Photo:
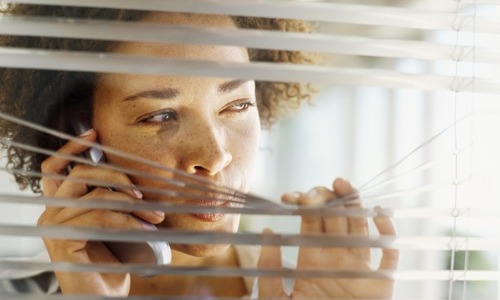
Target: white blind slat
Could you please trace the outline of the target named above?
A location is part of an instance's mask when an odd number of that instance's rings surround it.
[[[266,49],[319,52],[347,55],[358,55],[397,58],[409,58],[431,60],[461,60],[470,61],[473,55],[462,55],[472,52],[472,47],[467,45],[461,46],[438,44],[430,42],[333,35],[280,32],[275,32],[260,30],[245,30],[222,28],[200,28],[185,26],[144,24],[140,23],[124,23],[68,19],[34,18],[0,16],[0,34],[13,35],[41,36],[65,38],[98,39],[116,41],[160,42],[164,43],[211,44],[230,45]],[[500,64],[500,53],[492,48],[481,48],[475,47],[477,62]]]
[[[299,65],[289,65],[266,63],[240,63],[181,60],[130,56],[114,54],[99,54],[34,50],[10,48],[0,48],[0,66],[18,68],[113,73],[130,73],[130,69],[136,74],[164,75],[205,76],[285,82],[304,82],[352,86],[375,86],[391,88],[408,88],[439,91],[461,91],[466,92],[471,88],[472,78],[446,76],[427,74],[412,74],[386,70],[346,68]],[[474,81],[475,91],[479,93],[500,93],[500,85],[496,80],[480,79],[476,78]]]
[[[235,213],[280,216],[295,216],[300,215],[301,211],[299,209],[285,206],[272,209],[268,207],[255,208],[251,206],[253,201],[249,200],[250,207],[234,208],[203,207],[187,205],[172,205],[156,203],[131,204],[127,203],[118,203],[115,201],[95,200],[91,200],[84,202],[76,202],[71,199],[43,197],[37,197],[7,194],[0,194],[0,203],[4,204],[8,203],[20,205],[46,205],[58,207],[99,208],[117,210],[164,210],[170,212],[194,212],[198,213],[209,212]],[[378,215],[385,215],[395,219],[443,219],[447,218],[480,219],[489,218],[491,222],[499,222],[500,209],[483,207],[460,207],[456,208],[448,207],[412,207],[394,206],[389,209],[381,209],[375,210],[371,208],[363,209],[354,209],[350,211],[341,211],[333,210],[330,212],[321,208],[303,211],[306,215],[329,216],[343,216],[374,217]]]
[[[42,1],[30,0],[12,0],[8,2],[17,3],[58,5],[109,8],[141,10],[183,12],[230,15],[237,16],[250,16],[272,18],[283,18],[342,23],[347,24],[357,24],[436,30],[449,30],[451,25],[462,26],[473,18],[469,16],[463,16],[457,19],[455,15],[455,6],[451,1],[449,12],[436,12],[432,10],[423,10],[385,6],[365,5],[355,4],[319,2],[269,1],[230,0],[172,0],[168,1],[152,0],[145,2],[139,2],[131,0],[46,0]],[[498,20],[491,18],[483,25],[479,25],[484,30],[498,32]],[[464,27],[463,31],[472,29]]]
[[[248,245],[275,245],[286,246],[329,247],[370,248],[382,248],[408,250],[471,251],[500,251],[500,238],[460,236],[368,236],[333,236],[329,238],[319,235],[278,234],[272,235],[264,235],[252,233],[201,232],[176,230],[146,231],[109,229],[101,228],[82,228],[63,226],[43,226],[39,227],[22,225],[0,224],[0,235],[24,237],[43,237],[57,239],[82,239],[106,241],[127,241],[131,242],[152,241],[167,241],[173,244],[225,244]]]
[[[450,270],[409,270],[387,271],[382,270],[378,271],[354,271],[344,270],[340,271],[326,270],[299,270],[293,271],[286,268],[281,270],[265,269],[230,268],[216,267],[211,268],[201,267],[162,267],[160,268],[143,265],[131,265],[81,264],[58,262],[60,263],[38,263],[18,261],[4,261],[0,263],[0,267],[7,268],[11,268],[15,267],[20,269],[34,271],[56,271],[89,272],[123,273],[124,272],[160,274],[187,275],[199,274],[215,276],[253,276],[262,275],[267,276],[276,275],[291,278],[325,277],[336,278],[393,278],[399,281],[446,281],[450,280],[461,281],[465,280],[470,281],[496,281],[500,280],[500,271],[485,270],[483,271],[475,270],[456,270],[450,273]]]

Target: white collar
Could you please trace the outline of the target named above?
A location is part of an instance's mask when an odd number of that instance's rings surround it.
[[[35,276],[39,274],[46,272],[42,270],[30,270],[10,269],[6,269],[2,268],[0,271],[0,280],[5,279],[20,279]],[[0,262],[5,261],[9,262],[14,262],[16,261],[21,262],[30,261],[28,262],[47,263],[51,263],[50,258],[47,251],[45,249],[39,253],[33,256],[27,257],[14,257],[4,258],[0,259]]]

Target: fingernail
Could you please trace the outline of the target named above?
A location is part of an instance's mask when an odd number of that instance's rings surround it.
[[[313,198],[313,199],[317,197],[319,194],[319,193],[317,189],[313,189],[309,191],[308,190],[307,196]]]
[[[85,137],[90,135],[94,132],[94,128],[93,130],[92,128],[84,132],[79,135],[81,137]]]
[[[377,206],[374,207],[375,217],[385,217],[384,211],[383,211],[382,207],[377,205]]]
[[[154,212],[157,216],[164,217],[164,214],[166,214],[162,211],[153,211],[153,214]]]
[[[141,221],[141,224],[144,229],[150,231],[156,231],[156,227],[152,224],[147,222]]]
[[[136,198],[141,199],[143,198],[143,196],[142,192],[135,187],[132,187],[132,191]]]
[[[263,229],[262,233],[265,234],[271,234],[275,233],[269,228],[267,227]]]
[[[295,204],[295,203],[300,196],[300,193],[296,192],[290,192],[283,194],[282,199],[285,202],[291,204]]]

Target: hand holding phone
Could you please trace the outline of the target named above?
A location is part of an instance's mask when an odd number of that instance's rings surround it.
[[[138,243],[134,242],[106,242],[104,243],[109,250],[121,263],[146,264],[153,266],[169,265],[171,261],[171,250],[167,242],[151,241]],[[80,116],[74,116],[71,120],[71,124],[77,136],[91,129],[90,121]],[[105,162],[105,156],[101,149],[95,148],[90,148],[83,154],[88,158],[97,163]],[[157,228],[152,224],[133,215],[132,216],[143,224],[143,226],[149,230],[157,231]],[[142,276],[148,276],[152,274],[136,274]]]

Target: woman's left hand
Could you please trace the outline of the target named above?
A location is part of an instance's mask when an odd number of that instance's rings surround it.
[[[271,277],[259,277],[259,297],[272,297],[288,299],[333,298],[392,299],[394,281],[390,279],[352,278],[297,278],[291,295],[289,296],[284,292],[281,278]],[[370,248],[337,248],[315,247],[301,247],[298,255],[297,269],[324,270],[340,270],[371,271]],[[351,217],[302,217],[301,226],[301,234],[312,235],[317,234],[343,236],[369,236],[367,218]],[[333,183],[333,190],[317,187],[306,193],[285,194],[282,198],[283,202],[305,206],[321,204],[333,199],[356,194],[356,190],[348,182],[342,179],[336,179]],[[281,252],[279,247],[266,246],[262,248],[259,263],[259,268],[281,268]],[[382,249],[382,256],[378,270],[396,270],[399,259],[399,251],[394,249]],[[374,222],[380,235],[395,235],[395,229],[390,219],[386,217],[374,217]],[[331,207],[334,209],[357,209],[362,208],[362,204],[349,204]]]

